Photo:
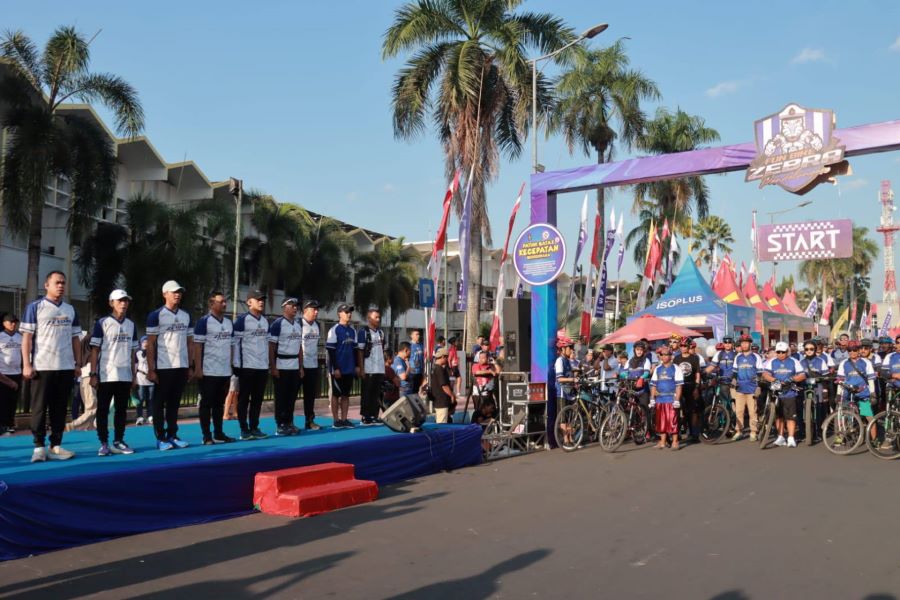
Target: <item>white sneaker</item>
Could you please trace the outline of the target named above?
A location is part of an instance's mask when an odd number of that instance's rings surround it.
[[[794,437],[788,437],[787,442],[787,447],[792,448],[796,448],[797,444]]]
[[[149,417],[147,422],[152,425],[153,423],[153,417],[151,416]]]
[[[75,455],[75,453],[71,451],[65,449],[61,446],[52,446],[49,452],[49,458],[52,460],[67,460],[73,458]]]
[[[751,433],[749,437],[749,439],[751,442],[755,442],[759,439],[758,438],[757,434],[753,433]]]
[[[136,420],[135,424],[136,426],[140,426],[144,424],[144,418],[142,417],[138,417]]]
[[[788,444],[783,436],[779,435],[775,442],[774,443],[775,446],[785,446]]]
[[[38,462],[42,462],[47,461],[47,451],[45,447],[35,447],[33,453],[31,460],[32,463]]]
[[[735,433],[732,438],[732,441],[737,441],[741,440],[743,436],[742,432],[739,431]]]

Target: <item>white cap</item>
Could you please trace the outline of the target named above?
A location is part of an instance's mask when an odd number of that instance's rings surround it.
[[[781,351],[785,351],[785,352],[789,351],[789,347],[788,343],[783,341],[780,341],[776,343],[775,348],[776,352]]]
[[[173,280],[168,280],[163,284],[162,289],[162,293],[172,292],[179,291],[184,291],[184,287],[180,285],[177,281]]]
[[[121,289],[115,289],[110,293],[109,297],[109,301],[119,300],[122,299],[126,299],[131,300],[132,298],[125,290]]]

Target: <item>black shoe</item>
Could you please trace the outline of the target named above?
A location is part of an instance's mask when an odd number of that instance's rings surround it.
[[[310,420],[311,421],[307,421],[305,425],[305,429],[310,430],[318,430],[322,428],[317,424],[314,421]]]
[[[377,417],[373,419],[374,424],[383,424],[383,420],[380,418]]]
[[[204,437],[203,440],[202,445],[206,446],[209,445],[214,445],[215,443],[212,437]]]
[[[235,438],[233,438],[224,434],[216,435],[213,438],[215,443],[230,443],[235,442]]]

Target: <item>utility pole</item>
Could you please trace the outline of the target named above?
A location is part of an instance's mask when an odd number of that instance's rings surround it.
[[[234,178],[229,178],[229,193],[234,196],[236,205],[235,216],[235,250],[232,305],[232,320],[236,319],[238,300],[239,272],[241,238],[240,240],[241,222],[242,192],[242,180]]]

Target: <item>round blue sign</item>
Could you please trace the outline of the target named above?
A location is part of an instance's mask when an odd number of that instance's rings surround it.
[[[545,285],[554,281],[562,272],[566,258],[566,248],[564,240],[559,231],[550,224],[540,223],[530,225],[518,236],[513,249],[515,269],[523,281],[533,286]]]

